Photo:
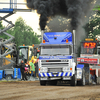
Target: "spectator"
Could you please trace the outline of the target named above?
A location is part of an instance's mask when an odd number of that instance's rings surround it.
[[[96,72],[95,70],[90,69],[91,78],[92,80],[92,84],[96,84],[97,83],[97,79]]]
[[[26,72],[29,72],[30,66],[29,61],[27,61],[27,63],[25,65],[26,69],[27,68]]]
[[[37,56],[35,56],[34,60],[36,61],[37,60]]]
[[[39,78],[38,77],[38,60],[36,60],[35,65],[35,77]]]
[[[20,67],[22,76],[22,79],[20,80],[27,80],[26,73],[24,73],[25,69],[25,65],[23,60],[22,59]]]
[[[31,69],[30,68],[30,65],[28,60],[26,64],[25,64],[27,68]]]
[[[31,76],[34,76],[35,72],[34,60],[33,59],[31,63],[30,61],[30,66]]]
[[[91,49],[87,48],[86,50],[86,54],[91,54]]]
[[[35,63],[35,58],[36,57],[32,56],[31,61],[31,63],[33,59],[34,61],[34,65]]]

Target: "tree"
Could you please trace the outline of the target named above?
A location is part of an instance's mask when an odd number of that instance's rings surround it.
[[[0,34],[0,38],[7,39],[5,38],[9,38],[7,36],[2,33]],[[2,23],[2,21],[0,21],[0,30],[4,29],[4,27]]]
[[[100,11],[100,6],[96,6],[96,8],[95,6],[93,10],[96,11]]]
[[[39,44],[40,42],[37,37],[37,34],[33,32],[33,30],[30,26],[26,25],[25,21],[20,17],[19,17],[15,23],[15,26],[13,30],[15,38],[15,42],[17,45],[18,46],[25,44],[26,45]]]
[[[88,35],[88,37],[95,38],[96,38],[97,35],[100,34],[100,11],[96,11],[96,12],[93,16],[89,18],[89,23],[88,23],[84,26],[85,30]]]
[[[26,24],[24,20],[20,17],[16,20],[15,24],[16,25],[12,28],[6,31],[8,33],[15,37],[14,42],[16,43],[17,47],[24,44],[26,45],[39,44],[40,42],[38,38],[38,35],[35,33],[34,32],[32,28]],[[0,36],[0,39],[2,37],[4,39],[8,39],[9,37],[3,34]],[[0,29],[6,28],[2,25],[2,22],[0,22]]]
[[[2,29],[3,28],[2,21],[0,21],[0,29]]]

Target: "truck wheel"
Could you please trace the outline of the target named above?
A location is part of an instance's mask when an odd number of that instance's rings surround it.
[[[84,69],[85,71],[85,84],[87,85],[91,84],[90,75],[90,70],[89,65],[85,65]]]
[[[82,77],[81,81],[78,81],[78,85],[85,86],[85,70],[83,68],[82,73]]]
[[[80,82],[81,85],[84,86],[85,86],[85,70],[83,68],[82,75],[82,80]]]
[[[40,81],[40,85],[45,86],[46,85],[46,81]]]
[[[77,84],[77,76],[76,71],[75,73],[72,77],[72,79],[70,85],[72,86],[76,86]]]

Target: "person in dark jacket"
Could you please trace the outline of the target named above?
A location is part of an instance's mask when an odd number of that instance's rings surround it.
[[[25,65],[23,60],[22,59],[20,67],[22,76],[22,79],[20,80],[25,80],[23,79],[27,80],[26,73],[24,73],[25,69]]]
[[[35,65],[35,77],[39,78],[38,77],[38,60],[36,60]]]

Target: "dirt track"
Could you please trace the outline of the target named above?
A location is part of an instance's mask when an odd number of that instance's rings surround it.
[[[81,86],[78,86],[74,87],[66,85],[62,84],[64,85],[50,86],[40,86],[38,81],[19,81],[15,82],[0,82],[0,100],[37,100],[35,99],[42,100],[51,100],[49,99],[54,100],[100,100],[100,85],[84,86],[85,87]]]

